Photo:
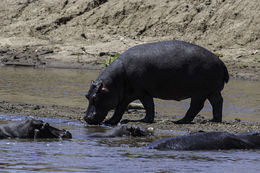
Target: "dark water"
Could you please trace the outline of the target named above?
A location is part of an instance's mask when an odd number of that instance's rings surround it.
[[[129,137],[100,139],[94,138],[90,138],[89,135],[94,132],[104,132],[110,129],[106,127],[97,127],[99,126],[86,127],[81,123],[59,119],[42,119],[57,127],[67,129],[73,134],[73,139],[60,141],[40,140],[14,140],[12,139],[0,140],[0,172],[214,172],[235,172],[239,173],[260,171],[260,151],[250,150],[212,151],[214,152],[200,151],[159,151],[146,149],[144,146],[154,139],[133,138]],[[51,104],[86,107],[87,103],[84,97],[92,80],[95,80],[99,72],[95,71],[59,69],[46,69],[12,68],[0,67],[0,100],[42,104]],[[232,80],[225,88],[223,92],[224,98],[224,119],[231,119],[238,118],[251,121],[260,121],[260,82]],[[156,100],[156,110],[159,114],[176,115],[183,115],[189,105],[189,101],[185,101],[181,102]],[[24,118],[23,116],[5,116],[0,116],[1,123],[5,123],[8,121],[17,121]],[[207,102],[201,114],[211,117],[211,109]]]
[[[235,172],[239,173],[250,172],[260,172],[260,151],[248,150],[241,151],[237,150],[225,151],[215,151],[211,152],[203,151],[161,151],[146,149],[145,146],[148,143],[143,138],[133,138],[129,137],[100,139],[90,138],[89,135],[94,132],[103,132],[109,130],[107,127],[84,127],[84,125],[76,122],[53,119],[39,118],[57,127],[62,128],[69,129],[73,135],[73,139],[60,141],[60,140],[53,141],[47,140],[11,140],[13,139],[0,140],[0,172],[109,172],[123,172],[127,173],[136,172],[213,172]],[[0,116],[1,122],[8,121],[18,121],[25,117]]]

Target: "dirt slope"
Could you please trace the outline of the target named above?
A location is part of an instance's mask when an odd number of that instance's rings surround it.
[[[237,77],[243,77],[249,79],[260,79],[260,0],[194,0],[192,1],[180,0],[175,1],[163,0],[90,0],[3,0],[0,3],[0,58],[2,62],[29,62],[26,52],[34,52],[35,56],[42,62],[37,64],[50,64],[57,60],[82,64],[98,64],[102,63],[105,57],[100,57],[99,52],[121,52],[134,45],[146,42],[174,39],[184,40],[201,45],[224,56],[221,58],[226,62],[232,76]],[[48,53],[42,53],[46,49]]]

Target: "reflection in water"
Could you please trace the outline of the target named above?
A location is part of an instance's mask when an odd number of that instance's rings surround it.
[[[51,105],[49,104],[72,106],[76,106],[85,108],[87,105],[87,101],[84,96],[88,90],[91,81],[96,79],[100,72],[91,70],[61,69],[43,69],[21,68],[0,67],[0,95],[1,100],[22,102],[31,103],[44,104]],[[260,82],[237,80],[231,80],[225,87],[223,91],[224,103],[224,120],[229,120],[237,118],[253,121],[260,121]],[[174,115],[184,115],[189,106],[189,100],[185,100],[180,102],[172,101],[167,101],[156,99],[156,111],[159,114]],[[212,114],[211,107],[208,102],[206,102],[204,108],[200,114],[204,115],[212,119]]]
[[[91,80],[95,79],[98,71],[92,71],[60,69],[43,69],[21,68],[12,68],[0,67],[0,86],[1,100],[15,101],[22,102],[30,103],[47,104],[51,104],[73,106],[86,106],[86,100],[84,96],[86,93]]]
[[[77,122],[47,118],[41,119],[57,127],[69,130],[73,134],[73,139],[60,141],[58,140],[19,140],[10,139],[0,140],[0,170],[4,172],[109,172],[124,172],[128,173],[135,172],[211,172],[251,172],[259,172],[260,168],[259,164],[260,160],[260,151],[249,150],[213,151],[161,151],[146,149],[145,146],[149,141],[139,138],[128,137],[100,139],[87,137],[90,133],[110,130],[106,127],[92,126],[87,127]],[[21,116],[0,116],[0,122],[5,123],[5,121],[17,121],[25,118]],[[135,143],[136,147],[132,146],[132,143]]]

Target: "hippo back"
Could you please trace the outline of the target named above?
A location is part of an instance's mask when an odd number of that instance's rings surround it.
[[[139,90],[145,90],[145,92],[154,97],[165,99],[170,99],[181,100],[190,97],[195,94],[205,92],[210,93],[217,90],[222,90],[225,82],[227,82],[229,78],[227,70],[223,62],[214,54],[202,47],[185,42],[173,40],[175,41],[168,41],[145,44],[139,45],[129,49],[118,58],[124,65],[127,80],[130,86]]]

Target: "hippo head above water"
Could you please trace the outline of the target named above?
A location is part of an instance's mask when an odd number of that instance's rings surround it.
[[[49,125],[48,123],[44,123],[43,121],[39,120],[37,121],[40,121],[41,126],[39,127],[41,128],[34,129],[34,138],[62,138],[60,139],[67,138],[72,138],[72,137],[71,133],[66,130],[63,129],[61,130],[58,129]]]
[[[0,138],[35,138],[33,139],[40,138],[70,138],[72,137],[71,133],[65,130],[60,130],[56,128],[51,126],[47,123],[46,123],[41,120],[29,119],[25,119],[27,120],[17,122],[13,122],[6,125],[1,125],[0,128]]]

